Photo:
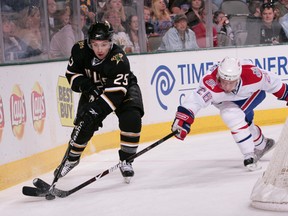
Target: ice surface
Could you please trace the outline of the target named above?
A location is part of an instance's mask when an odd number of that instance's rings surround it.
[[[0,216],[65,216],[158,216],[266,216],[287,215],[287,212],[273,212],[255,209],[250,206],[250,194],[255,183],[265,170],[273,153],[273,151],[264,156],[261,162],[263,169],[252,173],[243,168],[243,159],[238,147],[234,143],[228,130],[221,132],[190,136],[183,142],[172,138],[137,158],[134,163],[135,176],[129,184],[124,183],[122,176],[118,170],[65,198],[57,198],[49,202],[43,198],[28,197],[23,195],[21,191],[23,186],[32,186],[32,179],[28,181],[0,192]],[[118,163],[118,157],[117,148],[98,153],[82,159],[80,164],[66,176],[57,182],[57,188],[69,190]],[[277,140],[283,125],[261,127],[264,134]],[[52,182],[53,172],[38,176],[48,182]],[[139,145],[140,150],[154,142],[150,142]]]

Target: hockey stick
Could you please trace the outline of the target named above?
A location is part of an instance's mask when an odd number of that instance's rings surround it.
[[[60,166],[55,175],[51,185],[43,181],[39,181],[39,179],[37,178],[33,180],[33,183],[36,188],[27,186],[25,186],[22,188],[22,192],[24,195],[31,196],[44,197],[48,200],[52,200],[55,199],[54,190],[56,184],[59,179],[60,174],[64,166],[65,162],[66,161],[71,148],[69,143],[69,145],[60,164]]]
[[[115,165],[86,181],[72,189],[67,191],[61,190],[54,187],[53,190],[53,195],[57,196],[58,197],[64,198],[74,193],[96,181],[114,171],[119,168],[120,164],[120,162]],[[159,145],[173,136],[178,133],[178,131],[174,131],[172,132],[161,139],[152,144],[133,155],[129,157],[126,161],[130,161],[136,158],[150,150]],[[41,188],[26,187],[26,196],[28,193],[32,196],[37,196],[35,191],[41,190]],[[51,186],[47,183],[41,179],[37,179],[38,183],[36,184],[41,185],[42,185],[47,188],[47,187]]]

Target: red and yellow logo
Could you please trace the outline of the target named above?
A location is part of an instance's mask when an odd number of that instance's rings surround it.
[[[21,139],[23,138],[26,120],[27,119],[25,102],[24,95],[19,86],[20,85],[15,85],[13,88],[11,97],[10,98],[10,108],[11,124],[13,133],[16,138]]]
[[[32,116],[33,126],[36,132],[40,134],[43,131],[44,127],[44,123],[46,116],[46,110],[44,93],[42,88],[38,82],[37,81],[34,85],[31,95],[31,106]]]
[[[2,99],[0,96],[0,143],[2,139],[2,135],[3,129],[5,125],[4,112]]]

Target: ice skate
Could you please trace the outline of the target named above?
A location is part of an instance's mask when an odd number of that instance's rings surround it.
[[[264,149],[260,150],[259,150],[255,148],[254,151],[257,160],[256,161],[260,160],[263,156],[275,147],[275,141],[273,139],[267,138],[266,139],[266,144]]]
[[[119,168],[123,177],[124,177],[125,182],[129,184],[131,179],[134,175],[134,171],[131,163],[130,162],[122,161]]]
[[[80,160],[74,161],[72,161],[66,160],[64,165],[63,168],[59,174],[58,178],[59,176],[59,178],[63,177],[68,174],[71,170],[79,164]],[[60,165],[55,169],[54,174],[55,177],[61,165]]]
[[[249,171],[253,171],[258,170],[262,168],[257,161],[259,160],[255,159],[258,157],[252,153],[245,155],[244,160],[244,165]]]

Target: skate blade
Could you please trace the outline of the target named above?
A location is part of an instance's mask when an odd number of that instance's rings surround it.
[[[259,165],[259,163],[252,163],[254,164],[250,164],[245,167],[250,171],[254,171],[262,169],[262,167],[263,166]]]
[[[130,184],[131,180],[132,177],[124,177],[124,181],[126,184]]]

